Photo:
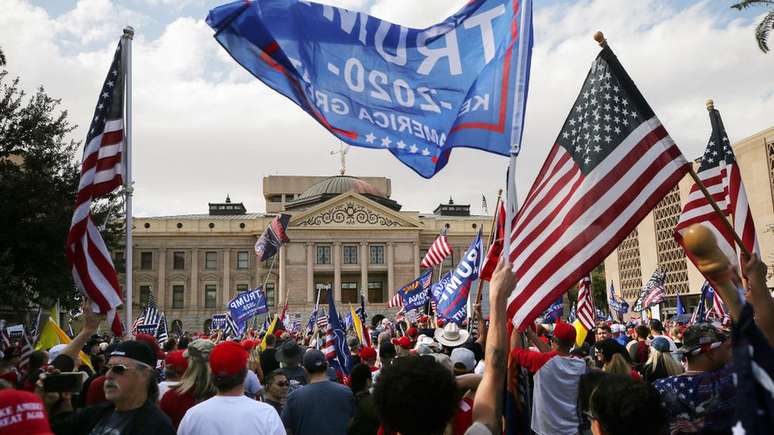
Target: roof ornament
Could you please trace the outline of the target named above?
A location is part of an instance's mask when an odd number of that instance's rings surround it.
[[[339,151],[330,151],[330,155],[340,154],[340,161],[341,165],[340,170],[340,175],[345,175],[346,167],[346,155],[349,150],[349,146],[341,142],[340,145]]]

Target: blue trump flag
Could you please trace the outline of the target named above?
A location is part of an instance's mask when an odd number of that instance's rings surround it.
[[[428,269],[420,275],[420,276],[398,290],[398,292],[401,296],[403,303],[404,310],[409,311],[413,309],[418,309],[425,306],[430,299],[429,292],[431,286],[432,276],[432,269]]]
[[[463,256],[456,268],[443,276],[438,283],[434,284],[431,289],[432,296],[436,303],[436,312],[440,317],[459,324],[466,319],[467,312],[466,307],[471,286],[478,277],[481,269],[482,251],[481,233],[479,232]]]
[[[506,156],[511,154],[512,147],[520,142],[526,101],[533,38],[531,0],[473,0],[447,20],[424,29],[407,28],[362,13],[317,3],[294,0],[241,0],[220,6],[210,11],[206,22],[216,31],[215,38],[238,63],[267,85],[290,99],[341,140],[355,146],[387,150],[423,177],[430,178],[446,166],[453,147],[469,147]]]
[[[563,298],[559,297],[541,316],[544,323],[553,323],[557,321],[561,317],[563,313]]]
[[[328,297],[329,313],[325,347],[324,352],[329,363],[337,372],[341,372],[348,375],[352,367],[352,361],[350,352],[346,342],[346,328],[342,324],[334,302],[333,291],[328,291]]]
[[[686,314],[686,310],[681,300],[679,295],[677,295],[676,298],[676,315],[682,315]]]
[[[233,299],[229,301],[228,306],[231,316],[236,324],[241,327],[249,319],[259,314],[263,314],[268,312],[266,296],[260,287],[237,294]]]

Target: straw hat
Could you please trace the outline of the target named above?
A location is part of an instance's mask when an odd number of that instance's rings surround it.
[[[460,329],[458,325],[452,322],[450,322],[442,328],[437,328],[435,331],[435,340],[448,347],[453,347],[458,346],[467,341],[469,335],[468,330]]]

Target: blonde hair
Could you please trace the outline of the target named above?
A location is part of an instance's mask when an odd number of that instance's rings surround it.
[[[260,365],[260,346],[256,345],[249,353],[248,364],[248,369],[255,371]]]
[[[630,376],[631,372],[631,367],[624,357],[619,353],[614,353],[611,358],[610,361],[604,364],[603,369],[606,373],[624,375]]]
[[[651,346],[649,355],[645,365],[650,366],[650,371],[655,370],[659,363],[663,366],[668,376],[674,376],[683,373],[684,369],[682,365],[673,358],[669,352],[661,352]]]
[[[207,359],[189,354],[189,364],[178,385],[173,387],[179,395],[188,393],[194,396],[197,403],[212,397],[217,392],[212,382],[209,364]]]

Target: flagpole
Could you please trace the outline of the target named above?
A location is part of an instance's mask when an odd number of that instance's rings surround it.
[[[496,230],[498,217],[499,207],[501,199],[502,193],[502,189],[499,189],[497,199],[495,205],[495,214],[493,215],[492,222],[490,229],[490,232],[485,249],[483,251],[484,255],[487,255],[489,248],[497,241],[493,239],[496,235]],[[479,281],[476,297],[476,304],[480,304],[482,299],[482,292],[483,282],[480,278]]]
[[[132,274],[133,270],[132,213],[132,203],[133,187],[131,157],[132,133],[132,85],[131,50],[134,33],[133,27],[128,26],[123,29],[123,49],[126,93],[125,94],[126,111],[125,116],[125,141],[124,156],[125,166],[124,183],[126,232],[125,255],[126,296],[125,307],[125,325],[130,325],[132,321],[132,308],[133,286]]]

